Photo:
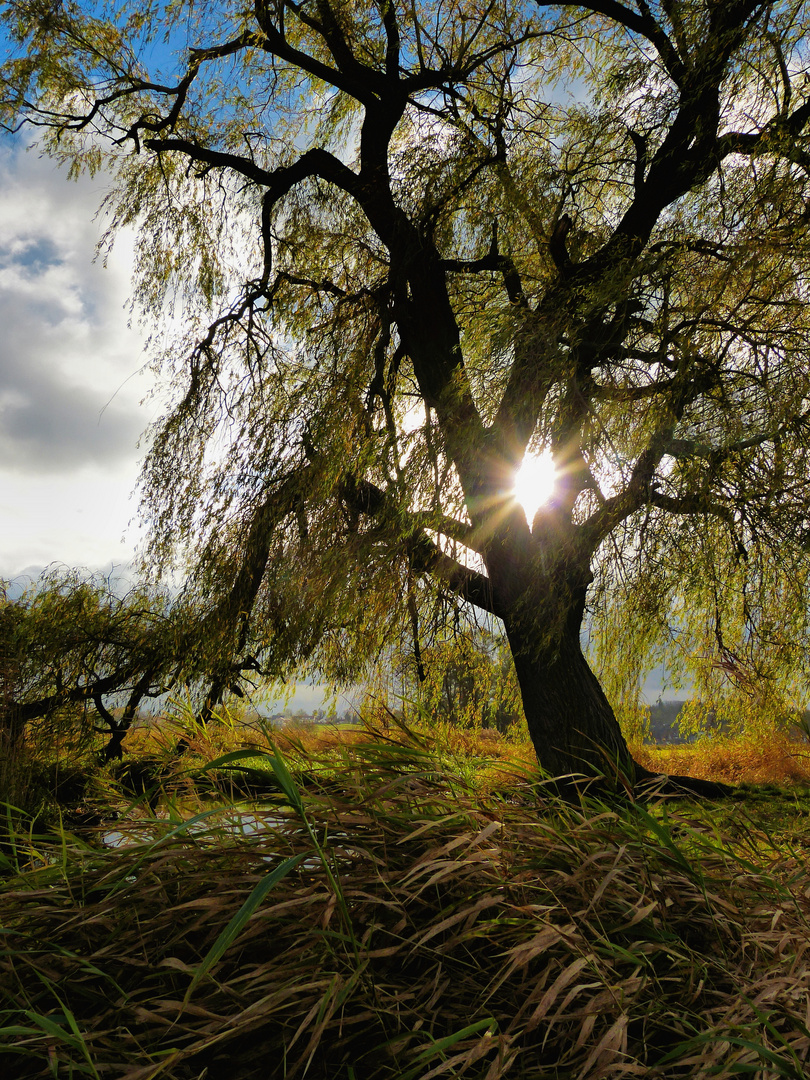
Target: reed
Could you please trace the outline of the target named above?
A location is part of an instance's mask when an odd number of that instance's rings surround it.
[[[752,784],[774,783],[782,785],[799,784],[810,785],[810,744],[807,739],[798,737],[798,732],[786,730],[771,730],[733,737],[718,735],[705,736],[690,744],[655,745],[649,744],[634,748],[634,755],[641,764],[653,771],[683,774],[735,784],[745,783]]]
[[[262,826],[248,834],[240,805],[209,808],[189,817],[135,818],[117,826],[132,842],[109,851],[65,832],[50,839],[20,832],[6,853],[0,906],[3,946],[0,956],[0,1074],[22,1078],[45,1076],[132,1080],[242,1080],[303,1077],[354,1080],[431,1080],[436,1076],[518,1080],[706,1076],[805,1077],[810,1059],[808,932],[810,878],[797,854],[806,832],[784,843],[741,807],[726,815],[737,831],[727,831],[718,812],[693,804],[561,803],[531,766],[498,758],[499,784],[478,785],[416,734],[403,729],[342,743],[310,762],[305,785],[298,782],[276,744],[231,751],[206,765],[205,776],[260,767],[275,778],[275,794],[248,808]]]

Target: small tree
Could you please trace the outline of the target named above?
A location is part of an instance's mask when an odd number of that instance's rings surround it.
[[[111,232],[135,222],[141,231],[135,298],[155,326],[165,310],[182,311],[182,332],[154,358],[176,390],[174,405],[154,428],[142,483],[153,559],[165,569],[179,553],[238,651],[244,634],[254,634],[280,662],[351,678],[378,649],[417,580],[501,620],[511,648],[528,726],[541,764],[554,775],[636,771],[607,698],[581,651],[586,604],[641,596],[658,626],[704,618],[706,590],[717,594],[717,649],[727,647],[724,627],[780,556],[778,595],[746,608],[745,637],[755,648],[773,622],[787,625],[807,603],[789,592],[791,577],[803,581],[808,525],[808,121],[805,5],[799,0],[681,0],[552,4],[465,0],[319,0],[109,5],[11,0],[4,17],[17,52],[3,68],[5,121],[35,125],[43,148],[74,170],[104,168],[114,177]],[[558,471],[555,493],[529,524],[510,492],[524,453],[546,448]]]
[[[95,732],[108,735],[104,758],[121,758],[123,741],[142,704],[165,693],[188,667],[183,659],[194,636],[190,626],[183,619],[183,606],[171,604],[168,594],[152,589],[136,588],[122,598],[113,593],[104,577],[83,577],[75,571],[53,571],[15,599],[9,599],[6,587],[0,605],[0,647],[9,673],[2,701],[2,731],[11,753],[19,755],[27,731],[34,743],[41,738],[36,728],[64,729],[80,744]]]

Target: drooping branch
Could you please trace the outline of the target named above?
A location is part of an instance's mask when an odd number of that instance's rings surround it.
[[[315,473],[313,465],[304,465],[294,471],[274,487],[258,507],[250,523],[239,568],[228,595],[211,617],[212,626],[231,628],[240,616],[250,616],[263,579],[275,530],[286,517],[296,512],[305,501],[308,487],[313,481]]]

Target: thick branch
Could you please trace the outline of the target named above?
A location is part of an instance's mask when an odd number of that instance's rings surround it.
[[[172,151],[184,154],[195,161],[213,168],[229,169],[267,188],[272,202],[276,202],[289,192],[297,183],[312,177],[318,177],[357,197],[359,193],[359,177],[337,158],[321,148],[313,148],[302,155],[293,165],[272,170],[262,168],[249,159],[229,152],[213,150],[181,138],[147,139],[144,146],[157,153]]]
[[[641,14],[614,0],[589,0],[585,3],[565,3],[564,7],[574,7],[578,10],[603,15],[634,33],[643,37],[653,45],[661,59],[670,77],[677,86],[681,86],[686,76],[686,69],[677,51],[662,28],[655,20],[646,4],[642,1],[639,5]],[[538,5],[546,7],[556,6],[549,0]]]
[[[395,7],[393,0],[378,0],[382,16],[383,25],[386,33],[386,73],[392,77],[398,75],[400,58],[400,36]]]
[[[132,675],[132,669],[128,668],[105,677],[99,678],[85,684],[58,690],[54,693],[29,702],[9,702],[7,708],[15,717],[19,723],[23,725],[31,721],[48,715],[55,710],[68,704],[81,703],[93,698],[97,694],[110,693],[120,689],[128,683]]]
[[[487,273],[501,273],[509,301],[517,307],[528,308],[528,303],[523,288],[521,279],[513,261],[510,257],[499,252],[497,238],[497,221],[493,225],[493,235],[489,250],[485,256],[475,260],[443,259],[440,264],[447,272],[468,274]]]
[[[398,527],[410,529],[410,534],[404,538],[404,544],[414,570],[433,575],[458,595],[492,614],[497,615],[490,582],[486,576],[465,566],[443,552],[436,542],[429,537],[424,528],[444,533],[452,538],[457,534],[461,543],[466,543],[473,530],[446,516],[437,521],[435,514],[405,514],[405,520],[398,519]],[[389,511],[389,500],[385,491],[369,481],[352,477],[342,488],[343,498],[349,500],[353,510],[371,517],[382,517]]]
[[[409,515],[409,521],[418,526],[442,534],[472,550],[478,550],[476,543],[477,532],[469,525],[445,514],[439,514],[429,511],[414,512]]]
[[[707,459],[718,465],[735,454],[762,446],[766,443],[774,441],[806,424],[810,418],[810,412],[805,412],[794,417],[775,428],[749,437],[745,439],[735,440],[722,446],[717,446],[691,439],[673,438],[666,444],[665,454],[680,460],[699,458]]]
[[[810,99],[787,116],[777,116],[758,132],[750,133],[730,132],[717,139],[717,156],[722,159],[732,154],[755,156],[766,153],[779,155],[786,137],[789,142],[802,134],[810,119]]]
[[[655,431],[645,449],[639,456],[629,481],[623,491],[605,501],[579,529],[579,541],[584,551],[592,554],[609,534],[622,522],[650,501],[655,470],[667,451],[667,447],[672,438],[673,428],[669,426]]]
[[[315,18],[304,13],[303,5],[287,2],[283,5],[271,5],[276,9],[285,7],[294,11],[299,19],[321,36],[339,66],[331,66],[290,45],[282,29],[273,22],[274,11],[266,0],[254,0],[254,14],[263,34],[257,41],[258,47],[321,81],[342,91],[366,105],[374,103],[376,93],[385,88],[387,80],[382,74],[356,60],[343,40],[344,50],[339,46],[342,35]],[[318,6],[321,14],[327,5],[321,2]]]
[[[274,531],[287,516],[297,510],[303,501],[306,489],[313,476],[313,467],[308,465],[298,469],[276,486],[260,506],[252,519],[244,547],[244,552],[239,569],[227,599],[221,604],[212,618],[213,624],[220,626],[232,626],[239,616],[250,617],[266,568]]]
[[[463,565],[441,551],[437,544],[423,533],[415,534],[407,543],[413,569],[418,572],[429,573],[447,586],[458,596],[497,617],[502,615],[493,595],[491,583],[486,576]]]
[[[721,504],[711,502],[708,498],[704,498],[699,494],[695,494],[685,497],[671,497],[654,489],[649,492],[648,504],[669,513],[677,515],[709,515],[717,517],[731,525],[734,525],[734,516],[730,508]]]

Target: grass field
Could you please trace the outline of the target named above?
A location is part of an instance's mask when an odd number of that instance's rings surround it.
[[[648,751],[648,768],[664,764],[661,754],[690,753],[694,773],[717,779],[760,778],[769,782],[724,802],[561,802],[550,793],[525,750],[492,736],[315,728],[288,731],[268,743],[235,727],[200,735],[181,771],[163,773],[163,793],[149,789],[114,827],[129,841],[111,849],[100,843],[105,831],[38,835],[37,823],[19,819],[6,829],[0,897],[0,1076],[202,1080],[296,1077],[411,1080],[463,1076],[482,1080],[734,1076],[805,1078],[810,1068],[810,872],[810,794],[803,771],[765,775],[763,761],[804,764],[800,743],[761,753],[726,747],[720,772],[710,772],[713,756],[703,749]],[[244,765],[259,797],[230,803],[230,777],[244,784]],[[138,754],[160,762],[156,734],[143,731]]]

